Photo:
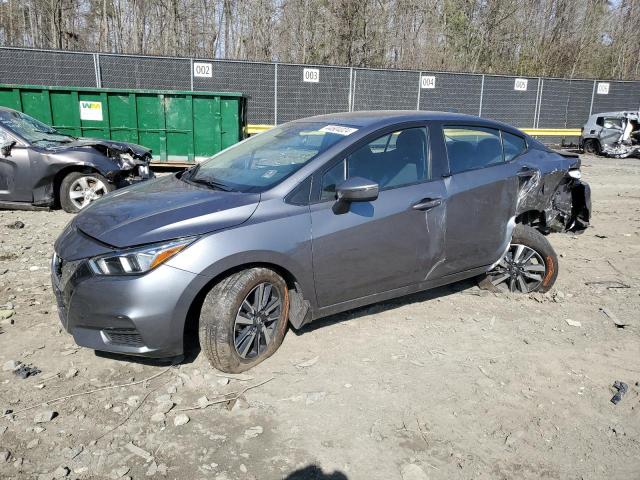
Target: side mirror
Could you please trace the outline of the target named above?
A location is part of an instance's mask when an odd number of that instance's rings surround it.
[[[15,146],[16,142],[14,141],[10,141],[3,143],[0,147],[0,151],[2,155],[2,156],[7,157],[11,155],[11,151],[14,146]]]
[[[353,177],[339,184],[336,188],[337,197],[338,201],[347,203],[354,202],[369,202],[377,199],[379,194],[379,185],[375,182],[359,177]]]

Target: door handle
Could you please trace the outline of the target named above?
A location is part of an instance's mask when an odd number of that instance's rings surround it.
[[[415,210],[429,210],[437,206],[441,205],[443,199],[439,198],[425,198],[411,206]]]

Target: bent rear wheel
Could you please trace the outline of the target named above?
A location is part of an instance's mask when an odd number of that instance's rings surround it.
[[[487,273],[486,279],[496,288],[505,291],[522,293],[541,292],[546,292],[552,287],[556,280],[558,272],[558,265],[556,253],[546,238],[533,228],[522,225],[517,225],[514,230],[511,243],[505,255],[495,267]]]
[[[281,344],[286,331],[289,305],[288,289],[285,281],[272,270],[264,268],[252,268],[229,276],[215,285],[205,297],[201,311],[199,333],[201,347],[212,365],[219,370],[230,373],[238,373],[246,370],[261,362],[273,354]]]

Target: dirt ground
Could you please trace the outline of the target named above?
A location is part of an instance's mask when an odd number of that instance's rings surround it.
[[[594,208],[592,226],[582,235],[553,234],[549,238],[561,258],[557,286],[547,295],[494,294],[480,290],[470,281],[327,318],[299,332],[289,331],[280,350],[270,359],[241,377],[230,379],[211,369],[202,354],[175,366],[120,357],[107,357],[77,346],[59,324],[49,280],[49,264],[53,242],[71,216],[63,212],[0,212],[0,304],[12,303],[0,308],[0,412],[13,411],[0,419],[0,478],[269,479],[564,479],[639,479],[640,467],[640,160],[584,157],[583,177],[591,184]],[[36,366],[42,372],[22,380],[8,369],[10,360]],[[610,401],[616,379],[628,384],[629,390],[617,406]],[[620,329],[601,309],[629,326]],[[18,219],[26,224],[21,230],[6,228]],[[45,407],[41,402],[64,396],[70,397]],[[236,402],[224,402],[247,389]]]

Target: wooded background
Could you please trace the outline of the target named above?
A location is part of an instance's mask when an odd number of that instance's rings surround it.
[[[640,0],[149,0],[0,0],[0,45],[76,50],[319,64],[493,73],[574,78],[640,79]]]

